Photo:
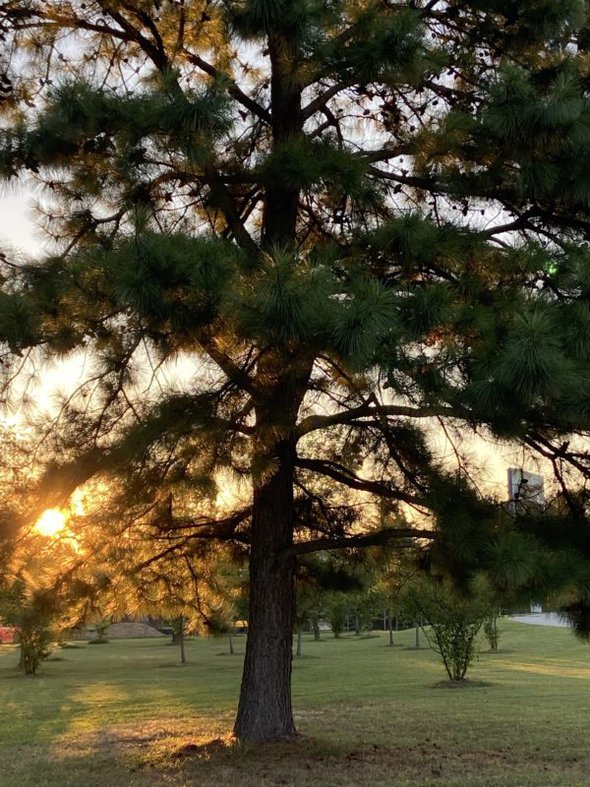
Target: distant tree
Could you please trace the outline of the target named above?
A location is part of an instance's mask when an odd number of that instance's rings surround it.
[[[14,588],[19,587],[18,573],[22,566],[16,554],[18,550],[26,523],[40,514],[42,510],[34,495],[36,475],[32,461],[33,447],[26,437],[26,433],[14,427],[0,426],[0,594],[6,592],[6,598],[11,595]]]
[[[311,625],[315,640],[319,642],[320,636],[319,622],[322,615],[324,603],[324,592],[315,577],[310,576],[308,572],[303,573],[299,571],[296,581],[296,608],[294,626],[297,639],[296,646],[296,656],[302,656],[302,636],[307,627]]]
[[[185,619],[183,615],[181,615],[173,620],[173,644],[178,644],[180,651],[181,663],[186,664],[185,635]]]
[[[483,630],[490,647],[490,650],[494,652],[498,650],[500,635],[500,630],[498,626],[498,611],[493,609],[485,620],[484,619]]]
[[[14,627],[20,648],[19,664],[26,674],[35,674],[41,663],[49,654],[49,645],[83,620],[90,601],[87,584],[73,575],[81,562],[72,539],[65,533],[62,538],[43,534],[35,525],[43,507],[35,494],[35,474],[31,468],[30,445],[23,439],[11,440],[3,446],[0,438],[0,520],[5,519],[10,536],[3,541],[0,535],[0,621]]]
[[[311,624],[315,640],[320,640],[319,622],[323,619],[329,621],[334,635],[339,637],[347,623],[348,618],[354,614],[354,606],[359,600],[367,579],[364,575],[363,564],[356,560],[351,561],[346,555],[341,554],[337,557],[324,551],[310,555],[306,555],[300,559],[296,576],[296,612],[295,621],[296,631],[301,633],[306,624]],[[301,640],[298,634],[298,652]]]
[[[483,552],[495,537],[491,502],[482,500],[462,460],[458,478],[430,439],[437,426],[450,438],[461,428],[513,441],[543,455],[567,493],[567,466],[588,477],[589,456],[569,434],[588,435],[590,363],[590,184],[587,11],[584,1],[329,0],[124,0],[9,0],[0,3],[1,77],[0,175],[7,180],[30,178],[43,191],[42,222],[55,243],[38,262],[1,258],[0,326],[6,387],[14,389],[15,372],[34,359],[88,356],[80,384],[45,430],[43,445],[54,454],[47,482],[56,497],[92,480],[101,498],[125,478],[128,512],[112,535],[118,546],[152,544],[136,568],[174,572],[172,557],[197,563],[225,542],[246,551],[249,565],[249,630],[235,735],[246,742],[294,736],[290,687],[297,558],[318,551],[439,539],[454,551],[458,568],[466,545]],[[586,509],[570,495],[561,543],[587,528]],[[382,527],[380,501],[416,512],[411,525]],[[347,500],[323,495],[327,485],[351,492]],[[187,363],[172,385],[173,363]],[[238,493],[226,498],[229,476]]]
[[[90,640],[90,644],[108,644],[108,639],[106,635],[108,630],[112,623],[112,620],[109,618],[104,618],[95,622],[94,627],[96,633],[96,637]]]
[[[405,549],[390,549],[386,547],[379,549],[368,550],[370,560],[372,564],[375,578],[374,585],[374,591],[378,596],[381,606],[385,612],[390,647],[394,645],[394,622],[399,623],[402,610],[402,599],[405,587],[414,579],[419,572],[418,563],[418,555],[423,551],[408,543]]]
[[[328,594],[327,599],[327,616],[334,638],[339,638],[346,629],[347,622],[350,609],[350,601],[346,594],[341,591],[333,591]]]
[[[159,520],[160,512],[149,507],[147,513],[143,508],[143,500],[135,504],[133,528],[134,542],[128,539],[128,527],[121,522],[130,511],[133,492],[124,484],[116,490],[102,491],[101,498],[88,489],[82,512],[73,515],[69,526],[75,535],[76,549],[84,564],[76,575],[87,579],[89,592],[95,593],[93,619],[156,616],[172,622],[174,644],[179,644],[180,616],[184,622],[183,628],[188,632],[218,635],[230,631],[237,617],[244,617],[242,599],[245,594],[245,575],[243,569],[243,556],[240,551],[220,545],[215,551],[197,548],[159,550],[154,528],[163,530],[166,526]]]
[[[296,606],[295,627],[297,632],[302,632],[309,626],[311,629],[315,641],[321,640],[320,622],[324,616],[325,596],[325,592],[314,582],[305,581],[303,582],[298,578],[296,585]]]

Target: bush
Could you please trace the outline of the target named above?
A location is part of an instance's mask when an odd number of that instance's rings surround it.
[[[20,644],[20,655],[19,666],[24,670],[25,674],[36,674],[38,668],[41,662],[48,658],[50,651],[49,646],[52,640],[52,636],[50,630],[41,624],[39,625],[33,625],[21,628],[17,635],[17,639]]]
[[[424,619],[429,625],[431,630],[425,630],[425,634],[432,649],[440,655],[449,679],[455,682],[464,681],[468,670],[476,656],[476,637],[485,620],[490,617],[490,597],[487,584],[483,579],[478,579],[473,582],[467,594],[461,593],[447,580],[436,581],[430,578],[417,581],[406,591],[405,608],[417,619]]]

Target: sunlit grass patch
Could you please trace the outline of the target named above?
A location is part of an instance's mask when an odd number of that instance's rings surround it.
[[[511,670],[525,672],[532,674],[550,676],[561,678],[578,678],[586,680],[590,680],[590,666],[586,667],[575,667],[564,661],[559,662],[543,664],[536,662],[531,663],[519,662],[502,662],[504,667]]]

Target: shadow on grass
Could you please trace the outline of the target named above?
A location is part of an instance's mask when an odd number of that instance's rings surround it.
[[[280,742],[251,746],[238,744],[229,733],[231,718],[229,714],[215,720],[202,716],[179,720],[154,719],[148,722],[112,726],[96,732],[62,737],[49,746],[30,745],[19,747],[19,756],[6,763],[2,775],[2,787],[128,787],[132,784],[148,787],[214,787],[234,783],[244,787],[259,787],[263,785],[287,785],[294,787],[356,787],[362,786],[381,787],[453,784],[459,787],[477,787],[525,785],[561,785],[586,784],[587,758],[566,763],[570,773],[564,773],[564,762],[546,757],[536,749],[520,751],[510,745],[491,745],[483,739],[445,738],[427,725],[420,734],[404,741],[394,729],[385,737],[365,734],[338,736],[343,714],[334,709],[304,712],[308,723],[315,722],[313,738],[304,733],[292,742]],[[318,730],[319,713],[323,720]]]
[[[195,676],[200,668],[205,669],[203,663],[192,660],[185,665],[175,662],[161,663],[162,669],[154,670],[156,658],[165,661],[165,648],[136,642],[124,644],[114,643],[107,648],[86,648],[58,651],[42,664],[36,676],[26,676],[18,669],[16,648],[4,646],[0,650],[0,680],[2,691],[2,716],[11,722],[0,726],[0,746],[26,746],[31,742],[46,745],[56,740],[110,724],[123,724],[140,714],[151,717],[163,712],[179,717],[188,716],[198,704],[200,712],[216,712],[233,700],[226,685],[234,676],[225,670],[212,671],[209,661],[206,674],[216,676],[216,680],[204,682],[199,672],[199,680],[185,679],[182,675]],[[177,668],[181,666],[187,666],[187,671]]]

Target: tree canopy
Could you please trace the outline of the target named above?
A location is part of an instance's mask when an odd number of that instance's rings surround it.
[[[150,543],[150,560],[192,557],[222,541],[249,558],[249,635],[235,733],[243,741],[293,736],[290,684],[295,562],[302,553],[380,544],[437,543],[438,560],[474,571],[490,566],[509,546],[504,514],[473,485],[467,466],[447,467],[432,446],[432,429],[482,431],[540,453],[552,467],[563,499],[557,548],[565,550],[553,584],[568,565],[578,601],[587,596],[586,438],[590,423],[590,68],[586,4],[578,0],[399,0],[5,0],[0,3],[1,75],[0,176],[9,182],[25,179],[41,188],[40,217],[52,243],[41,260],[23,262],[4,253],[0,321],[6,387],[25,360],[86,355],[85,378],[44,431],[49,459],[45,482],[57,497],[91,481],[97,493],[126,504],[121,531]],[[510,555],[524,555],[529,538],[545,547],[543,528],[512,537]],[[172,363],[184,363],[184,374],[171,378]]]

